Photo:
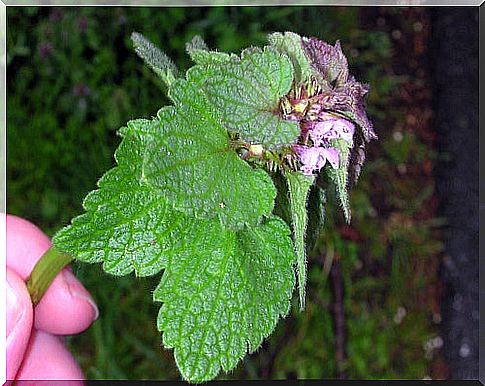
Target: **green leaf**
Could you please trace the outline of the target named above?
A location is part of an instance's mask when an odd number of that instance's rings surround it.
[[[152,127],[153,123],[145,119],[128,122],[128,127],[120,131],[124,137],[115,155],[119,165],[106,173],[98,182],[99,189],[88,194],[84,201],[83,205],[87,212],[73,219],[72,224],[60,230],[53,238],[54,245],[60,250],[71,254],[81,261],[92,263],[102,262],[105,271],[114,275],[126,275],[133,271],[139,276],[153,275],[161,270],[165,265],[167,254],[174,250],[176,243],[184,243],[183,230],[187,229],[189,220],[179,213],[174,212],[164,199],[152,189],[140,184],[143,149],[143,139],[139,134],[141,128]],[[171,237],[177,233],[177,238]]]
[[[163,302],[158,318],[158,327],[163,333],[163,343],[166,348],[174,348],[174,357],[183,377],[191,382],[203,382],[213,378],[222,370],[231,371],[246,353],[255,351],[266,337],[272,332],[279,318],[287,315],[295,279],[293,270],[294,256],[288,226],[280,219],[273,217],[257,227],[244,229],[237,232],[226,230],[216,222],[212,222],[211,229],[200,230],[194,241],[198,248],[171,257],[159,286],[154,293],[154,300]]]
[[[270,215],[273,208],[276,191],[269,175],[263,169],[254,169],[239,157],[231,146],[229,136],[221,124],[219,116],[195,85],[182,80],[176,80],[168,94],[179,108],[169,107],[161,109],[158,114],[159,119],[158,128],[145,134],[152,139],[147,148],[143,168],[144,177],[149,184],[154,187],[173,204],[175,208],[195,217],[210,218],[217,217],[225,225],[234,229],[240,228],[245,224],[256,225],[263,215]]]
[[[336,189],[347,223],[350,223],[351,218],[351,214],[349,198],[349,189],[348,172],[350,151],[353,145],[343,139],[332,140],[332,146],[339,150],[340,155],[339,158],[339,169],[326,168],[329,176],[334,183],[335,183]]]
[[[211,104],[218,109],[224,127],[231,131],[239,133],[244,140],[253,143],[261,144],[270,149],[275,149],[287,144],[294,143],[299,134],[299,128],[298,123],[284,120],[279,116],[278,107],[280,98],[289,91],[293,78],[293,69],[291,63],[287,57],[278,53],[273,49],[267,48],[263,51],[254,48],[243,52],[241,60],[227,62],[221,65],[196,66],[187,71],[187,80],[196,84],[199,89],[203,90]]]
[[[214,51],[209,51],[208,47],[204,41],[199,35],[195,35],[191,41],[186,44],[186,50],[189,55],[193,61],[197,64],[201,65],[220,64],[224,64],[232,60],[238,60],[238,57],[235,55],[222,52]]]
[[[134,45],[135,51],[156,74],[161,77],[167,86],[171,85],[178,73],[176,66],[168,56],[156,46],[142,35],[134,31],[131,36]]]
[[[326,198],[325,191],[321,187],[315,184],[311,187],[308,199],[308,222],[306,238],[306,248],[307,254],[310,254],[315,247],[322,231],[324,227],[325,219],[325,210]]]
[[[285,175],[287,180],[291,212],[292,224],[294,247],[297,260],[297,272],[299,292],[300,308],[304,310],[305,304],[306,269],[306,256],[305,237],[308,218],[307,211],[307,200],[310,189],[314,181],[314,176],[306,176],[299,172],[287,172]]]
[[[308,80],[312,74],[312,69],[303,49],[302,42],[302,38],[297,34],[292,32],[278,33],[269,34],[268,39],[271,45],[276,48],[279,52],[288,56],[292,62],[295,73],[295,81],[298,83],[303,83]]]

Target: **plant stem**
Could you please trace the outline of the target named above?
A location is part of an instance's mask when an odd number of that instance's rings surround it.
[[[46,251],[38,261],[34,267],[33,270],[27,280],[26,284],[33,303],[35,307],[40,301],[50,285],[59,272],[73,259],[72,256],[57,250],[53,247],[52,247]]]

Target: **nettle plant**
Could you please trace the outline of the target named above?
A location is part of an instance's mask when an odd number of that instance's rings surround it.
[[[163,346],[174,349],[174,358],[183,378],[191,382],[202,382],[215,378],[221,370],[228,372],[248,353],[254,352],[275,328],[279,318],[288,314],[293,293],[297,281],[300,309],[305,303],[306,258],[323,226],[325,197],[324,186],[335,188],[346,218],[350,222],[348,186],[357,180],[364,158],[365,143],[376,138],[372,125],[366,116],[364,99],[369,89],[349,75],[347,61],[338,42],[333,46],[319,40],[288,32],[269,34],[269,45],[262,48],[250,47],[237,55],[209,50],[198,35],[185,47],[195,64],[183,76],[165,54],[138,33],[131,35],[136,51],[166,84],[173,105],[162,107],[155,118],[131,120],[119,132],[123,140],[115,153],[117,165],[100,178],[97,189],[88,194],[83,203],[85,211],[54,236],[53,245],[36,267],[28,283],[34,302],[38,301],[56,273],[73,258],[83,262],[102,264],[108,274],[146,276],[164,273],[153,294],[154,301],[162,303],[156,325],[163,334]]]

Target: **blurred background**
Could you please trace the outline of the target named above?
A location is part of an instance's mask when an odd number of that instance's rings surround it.
[[[82,211],[81,201],[104,172],[114,165],[113,152],[121,140],[115,132],[130,119],[154,116],[159,108],[168,103],[163,84],[133,52],[129,34],[138,30],[164,50],[184,70],[191,66],[183,44],[199,33],[213,49],[235,52],[250,45],[264,45],[267,33],[288,30],[334,43],[338,38],[356,79],[369,84],[368,113],[380,138],[368,146],[367,160],[359,184],[351,190],[352,224],[346,226],[335,198],[328,197],[326,228],[314,253],[309,258],[309,276],[306,311],[299,313],[297,304],[258,351],[246,357],[231,374],[219,376],[223,379],[293,378],[410,379],[478,378],[478,289],[478,129],[476,105],[477,69],[478,12],[474,9],[436,9],[421,7],[344,7],[74,8],[7,8],[7,212],[29,218],[50,236]],[[151,293],[160,278],[114,278],[103,274],[99,266],[73,264],[74,271],[93,295],[102,314],[90,329],[66,340],[89,379],[179,379],[171,350],[164,350],[155,323],[159,305],[151,302]]]

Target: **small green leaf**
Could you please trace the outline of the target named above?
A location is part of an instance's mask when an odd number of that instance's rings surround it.
[[[209,51],[208,47],[204,41],[199,35],[195,35],[191,41],[186,44],[186,50],[189,55],[193,61],[197,64],[201,65],[220,64],[224,64],[232,60],[238,60],[238,57],[235,55],[222,52],[214,51]]]
[[[271,45],[276,48],[279,52],[288,56],[292,62],[295,73],[295,81],[298,83],[303,83],[309,79],[312,73],[312,69],[303,49],[302,43],[302,39],[298,34],[291,32],[286,32],[284,33],[274,33],[269,35],[268,39]]]
[[[332,140],[332,146],[339,150],[340,155],[339,158],[339,169],[327,168],[328,174],[332,181],[335,183],[336,189],[347,223],[350,223],[351,218],[351,214],[348,189],[348,172],[350,151],[352,147],[352,144],[343,139]]]
[[[300,308],[304,310],[305,304],[306,269],[306,257],[305,238],[308,218],[307,211],[307,201],[309,192],[314,180],[315,176],[306,176],[299,172],[287,172],[285,175],[287,179],[291,212],[292,224],[294,247],[297,260],[297,272],[299,292]]]
[[[209,49],[207,45],[203,39],[200,35],[194,35],[191,41],[187,43],[186,44],[186,50],[190,56],[192,52],[197,50],[208,51]]]
[[[244,51],[240,60],[228,62],[222,65],[196,66],[187,71],[187,80],[196,84],[199,89],[203,90],[211,104],[219,110],[223,126],[231,131],[240,133],[241,137],[248,142],[262,144],[271,150],[294,142],[300,133],[298,123],[284,120],[279,116],[278,107],[280,98],[289,91],[293,78],[293,69],[291,63],[287,57],[267,47],[264,51],[257,49],[248,50]]]
[[[191,251],[186,251],[170,258],[160,284],[154,292],[154,300],[163,302],[158,318],[158,327],[163,333],[163,343],[166,348],[174,348],[174,357],[183,377],[190,382],[203,382],[213,378],[222,370],[231,371],[247,352],[254,352],[273,330],[279,318],[287,315],[294,283],[293,263],[295,259],[288,226],[280,219],[274,217],[253,228],[246,228],[237,232],[226,230],[214,221],[209,228],[205,227],[203,232],[199,231],[193,242],[198,247]]]
[[[210,218],[217,217],[224,225],[236,229],[240,228],[245,224],[257,225],[263,215],[270,215],[273,208],[276,191],[269,175],[263,169],[254,169],[247,163],[240,159],[231,147],[228,134],[221,124],[219,116],[195,85],[182,80],[176,80],[168,94],[179,108],[167,107],[158,112],[159,120],[157,129],[146,133],[147,137],[151,137],[151,141],[147,148],[143,168],[143,176],[150,185],[154,187],[178,209],[195,217]]]
[[[135,51],[156,74],[161,77],[167,86],[171,85],[178,73],[176,66],[168,56],[156,46],[142,35],[133,31],[131,38],[134,45]]]

